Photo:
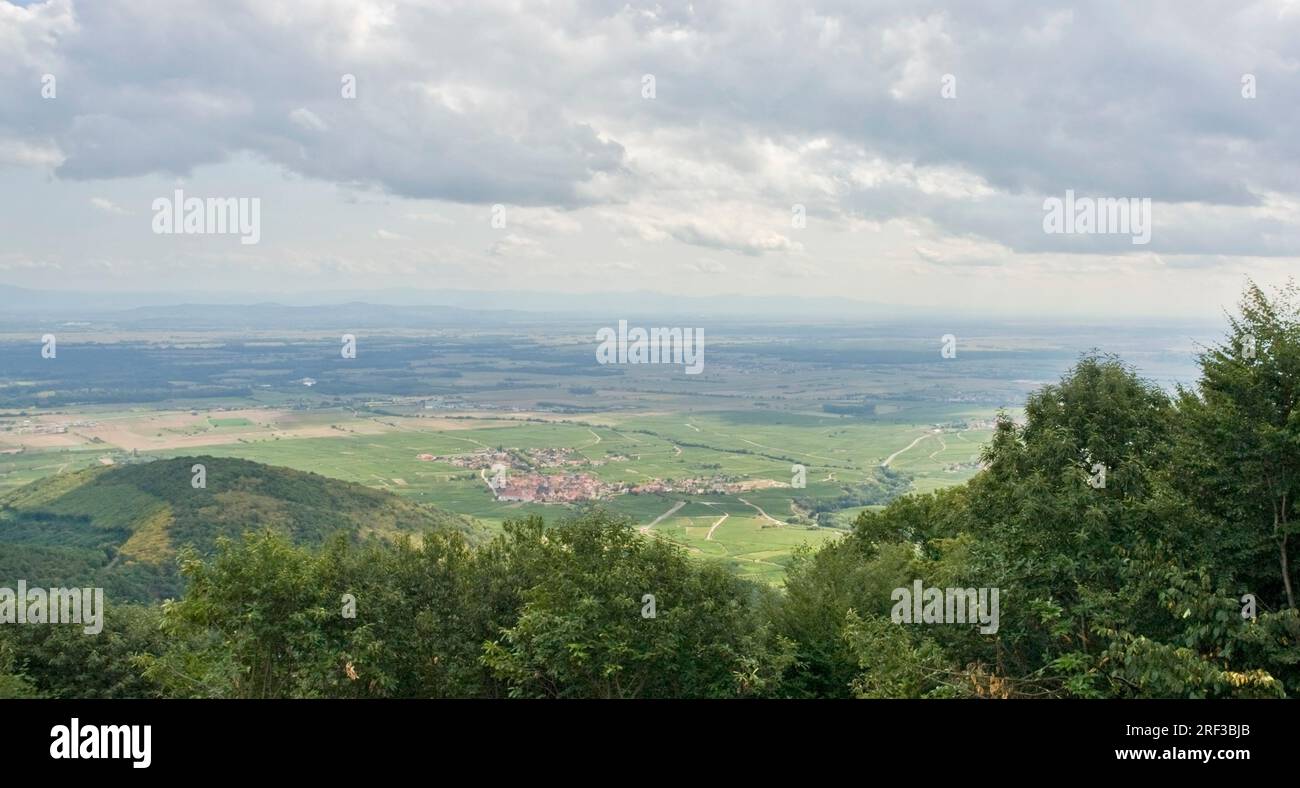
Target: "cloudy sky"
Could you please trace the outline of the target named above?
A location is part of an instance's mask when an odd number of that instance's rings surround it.
[[[1272,284],[1300,270],[1300,2],[1088,2],[874,2],[428,2],[224,0],[0,0],[0,284],[42,288],[141,290],[511,289],[574,292],[650,290],[663,293],[834,296],[928,308],[1123,316],[1217,314],[1249,277]],[[180,188],[187,196],[260,199],[260,242],[243,245],[235,235],[155,235],[153,201]],[[1130,235],[1044,233],[1044,199],[1075,195],[1151,199],[1151,243],[1134,245]]]

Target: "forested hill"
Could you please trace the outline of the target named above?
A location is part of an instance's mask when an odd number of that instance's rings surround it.
[[[454,529],[476,542],[480,531],[470,519],[432,507],[409,502],[391,493],[311,473],[238,459],[201,456],[168,459],[133,465],[94,468],[43,479],[0,497],[0,587],[24,578],[31,584],[86,586],[88,572],[116,598],[147,600],[179,592],[176,559],[179,548],[191,545],[203,556],[212,554],[219,537],[238,537],[245,532],[271,528],[300,545],[319,545],[332,533],[343,532],[357,538]]]

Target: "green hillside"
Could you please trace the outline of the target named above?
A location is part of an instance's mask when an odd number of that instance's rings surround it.
[[[43,479],[0,497],[0,586],[12,586],[20,578],[32,585],[104,586],[109,594],[120,598],[151,599],[179,592],[175,558],[180,547],[190,545],[205,556],[214,550],[218,538],[270,527],[302,545],[318,545],[335,532],[349,533],[355,540],[449,529],[460,531],[475,541],[480,529],[471,519],[402,499],[391,493],[315,474],[238,459],[201,456],[169,459],[135,465],[93,468]],[[196,463],[206,468],[206,486],[197,489],[192,482]]]

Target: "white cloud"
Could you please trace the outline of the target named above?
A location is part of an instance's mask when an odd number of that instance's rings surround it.
[[[309,109],[302,107],[290,111],[288,118],[301,128],[309,131],[320,132],[328,131],[329,127],[322,119]]]
[[[581,223],[572,214],[547,208],[522,208],[509,212],[509,220],[512,225],[534,232],[544,234],[571,234],[580,232],[583,228]]]
[[[92,197],[89,201],[92,206],[105,213],[115,215],[128,215],[128,212],[109,200],[101,197]]]
[[[38,140],[26,140],[0,136],[0,165],[11,165],[23,167],[53,168],[61,165],[66,158],[55,144]]]
[[[1300,104],[1286,99],[1300,82],[1300,15],[1263,0],[1190,15],[1179,1],[1011,2],[988,8],[935,0],[870,3],[729,0],[708,4],[666,2],[643,8],[619,3],[521,4],[506,0],[458,4],[328,0],[294,7],[254,0],[219,4],[66,0],[20,6],[0,1],[0,167],[0,197],[19,208],[3,227],[6,242],[32,259],[86,260],[106,239],[52,231],[40,218],[91,205],[111,215],[184,178],[199,193],[263,196],[266,259],[231,256],[231,267],[251,281],[281,274],[275,260],[295,260],[326,277],[418,275],[436,264],[440,275],[461,283],[515,257],[547,262],[510,273],[548,287],[577,281],[592,259],[628,262],[627,278],[665,288],[664,269],[699,278],[709,286],[831,294],[840,280],[871,289],[923,289],[935,271],[993,273],[1122,267],[1174,277],[1278,265],[1300,255]],[[1148,250],[1121,238],[1044,235],[1041,201],[1068,189],[1083,194],[1153,198],[1157,223]],[[147,238],[109,240],[116,271],[145,271],[142,259],[205,267],[220,249],[204,240],[182,246]],[[507,234],[486,227],[486,208],[510,205]],[[1239,78],[1247,69],[1259,78],[1259,98],[1241,99]],[[40,98],[43,73],[58,77],[58,98]],[[957,98],[940,97],[940,77],[957,76]],[[640,78],[656,75],[657,98],[641,98]],[[356,77],[356,99],[339,92],[344,73]],[[703,258],[745,277],[711,276]],[[806,208],[807,228],[790,224],[795,203]]]
[[[549,253],[535,240],[512,233],[508,233],[491,247],[489,254],[495,257],[516,257],[533,258],[548,257]]]
[[[709,258],[698,258],[691,261],[684,261],[678,265],[681,268],[695,273],[706,274],[718,274],[727,272],[727,266],[719,261]]]

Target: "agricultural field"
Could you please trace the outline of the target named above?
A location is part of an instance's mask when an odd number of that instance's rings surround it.
[[[778,582],[794,549],[837,537],[851,521],[835,517],[833,527],[818,525],[797,508],[796,497],[836,494],[838,484],[863,479],[884,461],[913,473],[918,490],[966,479],[971,472],[944,471],[944,463],[971,460],[988,431],[970,430],[937,435],[924,425],[869,423],[845,424],[843,417],[735,411],[692,414],[687,418],[664,415],[621,413],[582,423],[555,414],[538,420],[480,415],[458,419],[375,415],[342,409],[301,412],[251,408],[230,413],[148,412],[81,417],[92,424],[68,429],[59,448],[0,455],[0,490],[94,465],[201,454],[250,460],[358,483],[472,517],[494,529],[507,519],[536,514],[551,518],[573,509],[573,505],[497,501],[482,472],[419,456],[447,457],[491,449],[567,449],[595,464],[585,470],[605,483],[635,485],[654,481],[708,477],[719,474],[772,485],[733,495],[619,494],[594,503],[624,515],[647,534],[677,542],[699,558],[723,560],[738,572],[767,582]],[[792,488],[792,466],[797,463],[806,467],[806,488]]]

